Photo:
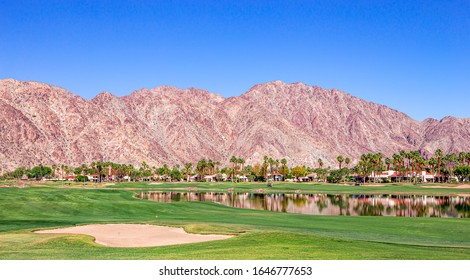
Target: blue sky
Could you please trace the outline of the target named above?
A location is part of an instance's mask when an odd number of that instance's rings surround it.
[[[109,91],[118,96],[126,95],[137,89],[166,85],[201,88],[228,97],[242,94],[255,84],[276,80],[287,82],[302,82],[327,88],[336,88],[368,101],[379,103],[401,111],[418,120],[428,117],[441,118],[445,116],[470,117],[470,1],[379,1],[238,1],[0,1],[0,79],[9,78],[39,81],[61,86],[89,100],[101,91]]]

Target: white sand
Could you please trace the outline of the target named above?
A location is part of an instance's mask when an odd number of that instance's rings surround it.
[[[455,187],[443,186],[421,186],[424,188],[438,188],[455,189],[469,189],[470,187],[470,185],[460,185]]]
[[[104,246],[117,247],[139,247],[160,246],[192,243],[209,241],[226,239],[232,237],[228,235],[212,235],[190,234],[185,232],[183,228],[179,228],[159,226],[135,224],[92,224],[82,226],[36,231],[36,233],[54,233],[83,234],[95,237],[95,242]]]

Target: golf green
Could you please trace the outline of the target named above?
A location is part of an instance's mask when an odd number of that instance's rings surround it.
[[[39,187],[35,186],[24,188],[0,188],[0,259],[470,259],[470,219],[457,219],[390,217],[314,216],[232,208],[209,202],[158,203],[134,198],[137,189],[174,189],[189,188],[189,184],[173,184],[151,185],[140,183],[128,183],[98,188],[78,184],[62,187],[57,184]],[[107,247],[94,243],[91,235],[35,234],[34,230],[97,223],[138,223],[184,227],[187,232],[207,234],[212,233],[237,235],[230,239],[191,244],[156,247],[130,248],[117,248]],[[359,193],[367,191],[359,187],[285,184],[278,187],[293,191],[300,189],[312,192],[328,192],[337,193],[340,188],[348,188],[347,192]],[[369,187],[380,192],[401,193],[406,191],[414,193],[468,193],[468,189],[429,189],[411,190],[406,186],[374,187]],[[191,188],[200,190],[213,189],[224,191],[229,187],[251,191],[261,188],[261,184],[192,184]]]

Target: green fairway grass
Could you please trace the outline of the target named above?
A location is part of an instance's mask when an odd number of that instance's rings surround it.
[[[355,186],[352,184],[338,184],[307,182],[302,183],[280,182],[275,182],[272,187],[267,187],[267,183],[263,182],[234,183],[228,182],[181,182],[175,183],[161,182],[157,183],[145,182],[136,182],[104,183],[100,184],[88,182],[87,183],[67,182],[52,182],[30,183],[26,182],[25,185],[31,187],[81,188],[98,189],[104,188],[109,189],[120,189],[169,191],[200,191],[227,192],[230,188],[235,192],[249,192],[261,189],[265,193],[273,193],[280,192],[287,193],[300,192],[304,193],[347,194],[405,194],[428,195],[449,195],[470,194],[470,188],[458,188],[456,184],[438,183],[415,184],[405,183],[371,184],[363,184],[359,186]],[[15,182],[0,183],[0,184],[11,185],[18,184]]]
[[[23,188],[0,188],[0,259],[470,259],[470,219],[456,219],[389,217],[315,216],[231,208],[208,202],[182,202],[165,204],[133,198],[138,189],[188,189],[225,191],[229,188],[242,191],[251,191],[264,188],[265,184],[166,183],[159,185],[150,185],[146,183],[125,183],[106,186],[75,184],[64,187],[58,183]],[[49,234],[35,234],[34,230],[95,223],[142,223],[160,225],[181,226],[191,233],[214,233],[235,235],[230,239],[191,244],[140,248],[112,248],[93,243],[93,237],[81,235]],[[467,189],[427,189],[416,186],[397,185],[375,186],[353,186],[285,183],[274,185],[273,190],[295,191],[299,189],[311,193],[339,193],[343,192],[362,193],[393,193],[440,194],[469,193]]]

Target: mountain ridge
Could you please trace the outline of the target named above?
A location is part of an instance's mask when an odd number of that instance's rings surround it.
[[[327,90],[317,86],[309,86],[300,82],[288,84],[278,80],[255,85],[239,96],[225,98],[205,90],[192,88],[184,89],[168,86],[136,90],[128,95],[119,97],[105,91],[87,100],[63,88],[38,82],[24,82],[11,79],[0,80],[0,118],[2,131],[8,131],[0,136],[0,166],[6,170],[20,165],[29,166],[40,163],[63,163],[71,165],[100,160],[137,164],[145,161],[152,165],[194,163],[203,157],[227,163],[231,154],[247,158],[247,163],[260,162],[263,155],[289,159],[290,164],[307,164],[314,167],[319,157],[328,165],[335,166],[336,157],[340,154],[355,160],[364,152],[381,152],[388,156],[401,150],[419,150],[426,155],[430,155],[439,147],[446,152],[470,150],[470,118],[457,118],[449,116],[439,120],[429,118],[420,122],[399,111],[380,104],[367,101],[336,89]]]

